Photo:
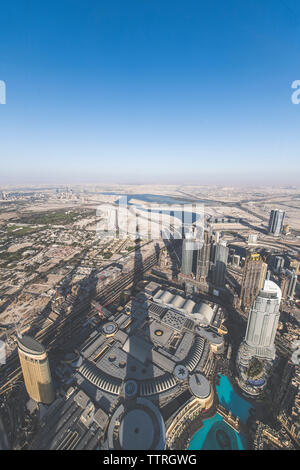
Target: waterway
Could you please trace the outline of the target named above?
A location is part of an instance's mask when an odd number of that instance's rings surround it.
[[[106,195],[111,195],[123,197],[126,197],[127,199],[126,203],[130,206],[134,205],[142,211],[147,212],[148,208],[146,208],[140,203],[152,203],[156,205],[162,205],[163,209],[156,208],[155,210],[152,206],[151,213],[158,213],[174,215],[177,218],[183,223],[194,223],[203,217],[203,209],[202,205],[204,201],[193,199],[179,199],[171,196],[147,194],[125,194],[110,192],[102,192],[99,194]],[[196,202],[198,205],[198,212],[189,212],[189,205]],[[185,205],[184,207],[179,207],[178,211],[172,210],[172,205],[180,206]],[[165,205],[170,205],[170,208],[164,208]],[[130,202],[133,200],[134,202]]]
[[[101,192],[100,194],[104,195],[125,196],[126,196],[129,204],[132,199],[138,200],[143,202],[161,204],[185,204],[193,202],[200,202],[202,201],[185,198],[187,199],[179,199],[175,197],[163,195],[143,194],[126,194],[110,192]]]
[[[226,423],[222,417],[217,413],[216,415],[209,419],[203,421],[203,424],[199,431],[192,437],[188,449],[193,450],[243,450],[247,449],[247,437],[237,432]],[[229,380],[226,376],[220,375],[219,384],[216,386],[220,404],[226,409],[231,411],[234,416],[238,416],[245,425],[248,418],[252,405],[238,394],[233,388]]]

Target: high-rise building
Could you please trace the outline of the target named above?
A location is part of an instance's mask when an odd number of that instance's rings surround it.
[[[298,275],[300,271],[299,267],[300,269],[300,262],[295,259],[291,259],[289,262],[289,268],[290,270],[294,270],[296,274],[297,275]]]
[[[267,265],[261,258],[259,254],[255,253],[251,253],[251,254],[247,256],[244,268],[241,288],[240,299],[240,306],[246,311],[251,307],[255,298],[262,287],[266,277],[267,269]]]
[[[279,310],[281,301],[281,290],[274,282],[267,279],[255,300],[248,317],[247,327],[245,337],[240,346],[237,357],[237,366],[239,373],[239,382],[242,388],[248,392],[255,394],[260,393],[261,389],[266,385],[267,377],[270,366],[275,358],[275,338],[280,314]],[[258,362],[252,370],[249,369],[254,358]]]
[[[273,281],[265,280],[263,288],[259,293],[254,302],[249,314],[245,339],[245,343],[251,348],[257,357],[273,359],[275,358],[275,348],[274,343],[280,314],[279,310],[281,299],[281,290]]]
[[[284,267],[285,261],[283,257],[281,256],[275,256],[273,260],[273,266],[275,273],[280,273],[281,271]]]
[[[224,240],[219,241],[221,242],[215,244],[213,248],[214,252],[213,258],[212,277],[212,281],[214,285],[219,287],[223,287],[225,283],[225,278],[228,258],[229,250]]]
[[[235,266],[239,267],[240,265],[240,255],[238,255],[234,254],[232,257],[232,264]]]
[[[290,226],[288,224],[284,224],[286,225],[283,225],[282,233],[285,235],[288,235],[290,232]]]
[[[205,282],[207,279],[210,267],[210,262],[211,240],[211,233],[207,230],[205,230],[203,236],[203,242],[202,246],[198,251],[197,259],[196,276],[196,280],[198,281]]]
[[[195,244],[194,240],[191,234],[186,234],[182,244],[182,261],[181,270],[182,274],[188,275],[192,274],[193,268],[193,260],[194,256]]]
[[[276,209],[277,210],[271,210],[270,214],[268,231],[269,233],[274,235],[275,236],[279,236],[282,232],[285,213],[284,211]]]
[[[219,243],[220,239],[220,233],[219,231],[215,231],[214,234],[214,239],[215,243]]]
[[[297,276],[295,272],[296,271],[285,270],[285,273],[282,275],[281,280],[281,284],[282,298],[285,299],[293,299],[295,292],[297,281]]]
[[[39,403],[49,404],[52,403],[55,397],[51,376],[46,350],[40,342],[29,336],[25,335],[18,338],[18,352],[26,389],[29,396],[34,400]]]

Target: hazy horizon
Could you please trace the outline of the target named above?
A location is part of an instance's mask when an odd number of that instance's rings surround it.
[[[101,184],[281,184],[295,184],[300,178],[300,106],[292,103],[292,82],[300,78],[300,4],[294,0],[263,2],[218,1],[211,5],[195,2],[166,1],[90,2],[62,0],[44,4],[35,0],[16,5],[9,3],[2,4],[0,24],[0,79],[6,83],[6,105],[0,105],[0,146],[2,158],[0,184],[75,184],[100,180]]]

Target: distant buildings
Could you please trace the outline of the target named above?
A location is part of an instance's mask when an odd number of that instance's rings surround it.
[[[249,234],[248,239],[247,241],[248,245],[255,245],[257,244],[257,240],[258,238],[257,234]]]
[[[274,236],[278,236],[282,233],[285,214],[285,212],[281,210],[273,210],[270,212],[269,225],[268,230],[269,234],[273,234]]]
[[[186,285],[192,282],[194,286],[191,291],[209,291],[213,292],[213,289],[218,288],[223,289],[225,285],[225,279],[229,253],[229,249],[227,246],[226,241],[220,238],[220,231],[213,232],[209,229],[204,230],[203,239],[200,248],[196,246],[200,244],[190,234],[183,240],[182,249],[182,261],[180,278],[185,280],[186,288],[186,292],[190,290]],[[216,289],[214,292],[218,292]]]
[[[229,252],[229,249],[226,245],[226,241],[221,239],[219,232],[212,233],[211,230],[205,229],[203,236],[203,240],[199,249],[195,248],[199,242],[196,242],[192,235],[188,234],[182,244],[182,253],[181,274],[184,276],[189,276],[196,284],[198,283],[203,286],[207,286],[223,288],[225,285],[225,278]]]
[[[245,337],[239,349],[237,357],[237,364],[239,372],[239,378],[240,384],[247,392],[255,395],[259,393],[266,383],[268,366],[267,368],[265,363],[271,363],[275,358],[275,337],[278,325],[280,313],[279,310],[282,294],[280,289],[274,282],[267,279],[255,300],[249,314]]]
[[[51,376],[46,350],[36,339],[26,335],[18,339],[18,352],[26,389],[30,398],[39,403],[48,404],[52,403],[55,397]]]
[[[232,257],[232,265],[239,267],[240,265],[241,258],[240,255],[238,255],[234,254]]]
[[[244,269],[243,274],[240,297],[240,305],[242,309],[246,311],[252,306],[253,302],[261,288],[263,287],[263,284],[266,277],[267,269],[267,265],[261,258],[259,254],[255,253],[251,253],[251,254],[247,256]]]

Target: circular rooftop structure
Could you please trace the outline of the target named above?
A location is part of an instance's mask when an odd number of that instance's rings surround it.
[[[38,341],[32,337],[30,336],[25,335],[23,336],[18,338],[18,345],[20,349],[21,350],[25,353],[39,356],[46,352],[46,351],[43,345]]]
[[[126,398],[133,398],[137,395],[138,387],[137,382],[134,380],[127,380],[124,384],[124,393]]]
[[[126,402],[118,407],[112,417],[108,429],[108,443],[109,449],[124,450],[163,450],[165,446],[165,429],[163,419],[157,407],[149,400],[143,398],[139,398],[132,402]]]
[[[74,352],[68,353],[65,356],[63,362],[70,365],[74,368],[78,368],[82,365],[83,361],[83,359],[79,352],[75,351]]]
[[[164,333],[165,332],[161,329],[156,329],[154,332],[155,335],[158,336],[162,336]]]
[[[104,324],[102,328],[102,332],[107,336],[110,336],[115,334],[118,328],[117,324],[114,322],[108,322]]]
[[[190,389],[194,396],[201,399],[205,399],[206,398],[210,395],[211,391],[211,386],[209,382],[206,378],[206,377],[199,373],[195,373],[189,376],[189,383]]]
[[[119,436],[122,443],[122,449],[150,449],[152,443],[154,439],[154,433],[155,431],[151,415],[145,409],[136,408],[126,413],[122,420],[120,425]]]
[[[177,379],[181,381],[182,381],[186,380],[189,374],[187,367],[181,364],[179,364],[175,366],[174,370],[174,374]]]

